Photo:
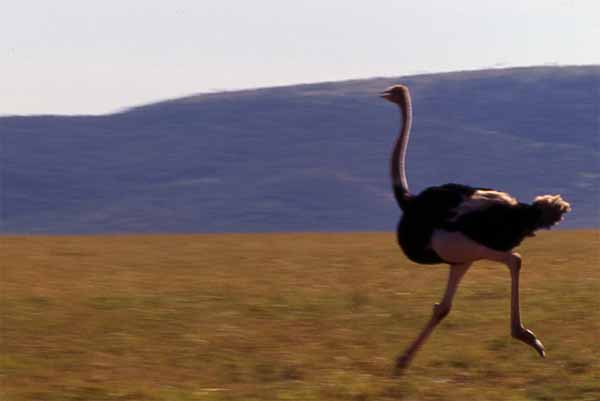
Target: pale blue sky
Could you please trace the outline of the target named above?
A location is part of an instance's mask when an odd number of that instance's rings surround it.
[[[483,68],[497,66],[600,64],[600,23],[600,2],[595,0],[411,0],[307,0],[297,1],[275,0],[109,0],[97,1],[65,0],[0,0],[0,115],[19,114],[97,114],[163,99],[201,92],[321,81]]]

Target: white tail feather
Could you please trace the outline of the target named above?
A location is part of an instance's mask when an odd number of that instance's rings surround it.
[[[563,219],[563,215],[571,210],[570,204],[563,199],[560,195],[542,195],[536,197],[534,200],[533,206],[538,208],[541,212],[541,216],[539,222],[539,227],[548,228],[558,223]]]

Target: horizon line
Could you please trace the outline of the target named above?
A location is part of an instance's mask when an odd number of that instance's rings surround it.
[[[158,104],[171,102],[205,95],[232,94],[262,90],[278,89],[290,87],[306,86],[331,83],[347,83],[355,81],[365,81],[377,79],[408,78],[436,75],[503,70],[529,69],[540,68],[553,68],[600,67],[600,64],[562,64],[555,62],[549,62],[544,64],[522,65],[506,65],[502,63],[497,63],[491,66],[485,67],[477,67],[461,69],[455,69],[435,71],[417,71],[399,75],[385,75],[366,77],[353,77],[334,80],[312,81],[302,81],[262,86],[255,86],[224,88],[216,88],[212,90],[200,91],[184,94],[184,93],[170,97],[152,100],[134,105],[117,108],[105,112],[93,113],[43,113],[21,114],[4,114],[0,112],[0,119],[7,118],[52,117],[101,117],[122,114],[133,110]]]

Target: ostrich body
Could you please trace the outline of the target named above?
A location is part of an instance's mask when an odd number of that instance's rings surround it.
[[[434,305],[431,318],[418,336],[397,360],[396,367],[398,374],[407,366],[434,329],[450,311],[453,299],[460,281],[471,265],[478,260],[490,260],[507,265],[511,275],[511,335],[534,348],[541,356],[545,356],[544,346],[534,333],[524,327],[520,317],[519,296],[519,274],[521,267],[521,256],[513,251],[526,237],[533,236],[536,230],[550,227],[562,220],[563,214],[570,210],[570,205],[558,195],[544,195],[536,197],[532,204],[521,203],[506,193],[486,188],[479,188],[456,184],[448,184],[428,188],[417,195],[409,193],[405,170],[406,152],[412,119],[412,107],[408,88],[402,85],[395,85],[382,92],[382,97],[399,106],[403,118],[401,128],[391,156],[391,173],[394,195],[403,213],[397,228],[398,243],[408,258],[414,262],[422,264],[434,264],[445,263],[450,265],[447,287],[441,301]]]

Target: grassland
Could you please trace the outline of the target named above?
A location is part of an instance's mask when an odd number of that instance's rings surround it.
[[[8,401],[29,400],[265,400],[423,400],[600,401],[600,231],[557,231],[533,237],[523,246],[522,301],[524,321],[545,343],[549,357],[543,361],[531,348],[509,337],[509,274],[503,266],[483,262],[475,265],[460,287],[453,312],[439,327],[403,377],[392,377],[393,359],[416,334],[443,292],[447,271],[444,266],[422,267],[406,261],[389,233],[45,237],[1,237],[1,290],[0,399]]]

